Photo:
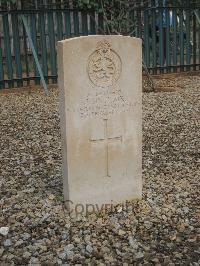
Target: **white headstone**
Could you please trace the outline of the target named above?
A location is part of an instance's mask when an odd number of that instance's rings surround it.
[[[73,208],[78,204],[92,204],[100,208],[105,204],[114,204],[141,197],[142,193],[142,63],[141,40],[136,38],[119,36],[88,36],[58,41],[58,68],[60,95],[60,106],[64,186],[64,197]]]

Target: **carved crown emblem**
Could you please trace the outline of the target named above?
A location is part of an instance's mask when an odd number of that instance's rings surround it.
[[[96,86],[104,88],[105,87],[109,87],[113,86],[115,82],[119,79],[121,72],[121,60],[119,56],[115,51],[111,49],[111,45],[108,41],[104,40],[102,41],[97,43],[96,50],[89,56],[88,63],[87,67],[88,75],[92,83]]]
[[[109,42],[105,40],[103,41],[101,41],[97,43],[97,50],[98,50],[106,52],[110,50],[111,46]]]

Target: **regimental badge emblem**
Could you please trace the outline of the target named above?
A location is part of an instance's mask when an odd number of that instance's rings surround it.
[[[108,41],[104,40],[102,41],[97,43],[97,47],[95,51],[89,56],[87,67],[88,75],[90,80],[94,85],[98,87],[107,88],[112,86],[116,83],[119,78],[121,73],[122,65],[121,60],[118,54],[112,49],[110,44]]]

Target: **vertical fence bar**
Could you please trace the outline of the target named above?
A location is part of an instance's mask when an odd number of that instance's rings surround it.
[[[200,65],[200,22],[198,19],[198,37],[199,51],[199,63]],[[200,17],[200,8],[198,14],[197,12],[199,19]],[[199,65],[199,70],[200,70],[200,66]]]
[[[130,22],[129,24],[133,24],[133,26],[130,25],[130,36],[135,36],[135,23],[134,22],[135,18],[134,14],[134,10],[130,10],[129,14],[129,18]]]
[[[74,10],[73,11],[73,15],[74,29],[74,36],[79,36],[79,22],[78,11]]]
[[[194,65],[193,70],[196,70],[196,52],[197,48],[196,41],[196,33],[197,29],[196,24],[196,18],[194,13],[193,12],[192,17],[193,31],[192,29],[193,37],[193,50],[192,48],[193,52],[193,63]]]
[[[46,15],[42,10],[40,13],[39,11],[38,18],[39,31],[40,37],[40,44],[41,54],[42,64],[42,68],[46,82],[48,82],[48,62],[47,58],[48,58],[47,52],[46,37],[46,29],[45,25],[46,21]],[[43,0],[42,3],[43,5]]]
[[[90,17],[90,33],[91,35],[96,33],[96,29],[95,25],[96,27],[95,22],[95,12],[90,12],[89,19]]]
[[[70,1],[67,0],[63,1],[64,9],[63,20],[64,18],[64,28],[63,30],[64,34],[64,38],[69,38],[67,37],[71,36],[71,26],[70,17],[69,2]]]
[[[161,7],[159,7],[159,64],[161,68],[164,64],[164,45],[163,30],[163,8]],[[163,72],[161,69],[161,73]]]
[[[191,60],[191,50],[190,35],[190,11],[188,8],[186,11],[186,64],[189,65]],[[186,70],[190,70],[190,66],[188,66],[187,65]]]
[[[57,75],[56,58],[55,40],[54,24],[53,11],[54,10],[48,10],[47,16],[48,18],[48,35],[50,54],[50,66],[52,78],[53,83],[55,83],[57,79],[56,77]]]
[[[102,13],[98,13],[98,33],[100,34],[104,34],[105,33],[104,30],[104,23],[103,14]]]
[[[3,89],[5,87],[4,76],[3,61],[3,55],[2,50],[3,52],[2,43],[2,37],[0,33],[0,89]],[[2,25],[2,15],[0,15],[0,25]],[[1,4],[1,0],[0,0],[0,4]]]
[[[181,65],[180,69],[184,71],[184,66],[183,68],[184,62],[184,31],[183,27],[184,29],[183,14],[183,9],[180,9],[180,21],[179,32],[180,38],[179,36],[180,42],[180,65]]]
[[[11,14],[12,27],[13,31],[13,41],[14,51],[16,67],[16,78],[21,80],[17,81],[17,86],[19,86],[19,87],[23,85],[22,78],[22,72],[21,55],[20,46],[19,29],[18,27],[19,23],[18,18],[16,14],[15,13]]]
[[[28,50],[27,43],[27,39],[24,24],[23,26],[23,40],[24,52],[25,64],[26,74],[26,78],[27,78],[31,77],[30,76],[29,60]],[[30,82],[30,81],[28,78],[27,83],[29,86]]]
[[[0,89],[4,88],[5,86],[4,77],[3,62],[2,48],[1,41],[1,35],[0,38]]]
[[[65,30],[65,37],[68,37],[68,39],[71,35],[71,25],[70,14],[70,10],[66,10],[64,13]]]
[[[140,8],[139,13],[139,38],[143,38],[143,34],[142,27],[143,29],[142,15],[142,11]]]
[[[14,83],[13,82],[13,74],[12,57],[10,41],[10,32],[9,25],[8,16],[7,14],[3,14],[2,18],[3,22],[3,28],[4,44],[6,59],[7,72],[8,82],[9,87],[13,87]]]
[[[170,16],[169,9],[167,6],[165,12],[166,16],[166,45],[165,43],[166,47],[166,62],[167,72],[171,72],[171,68],[168,67],[171,65],[171,61],[170,46]]]
[[[142,37],[142,20],[141,16],[142,10],[138,9],[136,10],[137,14],[137,24],[138,22],[137,29],[137,37],[140,38]]]
[[[156,68],[157,64],[157,52],[156,37],[157,33],[156,35],[156,10],[154,7],[152,10],[151,16],[152,14],[152,22],[151,26],[152,25],[151,29],[152,41],[152,65],[154,69],[153,72],[153,74],[157,74],[155,73],[157,72],[155,68]]]
[[[30,85],[30,81],[29,79],[30,75],[29,58],[28,48],[27,43],[27,39],[25,27],[23,23],[21,24],[22,26],[22,31],[23,37],[22,35],[23,44],[22,61],[22,66],[23,74],[22,76],[26,78],[27,78],[27,85]],[[25,9],[25,2],[21,2],[21,6],[22,10]]]
[[[136,23],[135,27],[136,25],[135,37],[139,37],[139,21],[138,17],[139,19],[138,10],[134,10],[134,16],[136,19]]]
[[[147,67],[151,66],[150,65],[150,57],[149,40],[149,13],[148,9],[144,11],[144,50],[145,48],[144,53],[144,59]]]
[[[88,34],[88,28],[87,13],[84,11],[83,10],[81,14],[82,20],[82,35],[87,36]]]
[[[175,7],[172,11],[172,17],[173,33],[173,65],[176,66],[177,66],[177,52],[178,47],[177,42],[177,10]],[[173,71],[177,72],[177,67],[173,69],[175,70]]]
[[[62,12],[59,10],[60,11],[56,11],[56,16],[57,26],[56,30],[57,32],[56,36],[57,34],[57,41],[62,40],[63,38],[63,23]],[[61,9],[61,0],[56,0],[56,8],[59,9]]]
[[[35,48],[36,54],[38,54],[37,39],[36,21],[36,12],[34,15],[34,13],[30,15],[30,30],[31,36],[33,43],[33,44]],[[34,58],[32,55],[33,64],[35,83],[36,85],[40,84],[39,74],[36,63],[35,62]]]

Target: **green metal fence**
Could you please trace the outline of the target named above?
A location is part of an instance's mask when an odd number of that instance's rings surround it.
[[[158,6],[158,7],[148,8],[143,11],[144,19],[144,59],[148,68],[155,74],[157,73],[185,71],[196,70],[200,70],[200,22],[199,24],[200,11],[200,7],[191,7],[187,6],[181,7],[173,6],[169,7]]]
[[[92,34],[104,34],[102,15],[92,12],[81,11],[74,9],[57,7],[53,9],[41,7],[37,9],[15,10],[11,8],[8,12],[6,9],[0,11],[0,88],[28,85],[33,81],[38,85],[40,82],[40,78],[33,56],[24,26],[20,18],[22,14],[26,16],[30,29],[31,35],[46,81],[56,83],[57,79],[56,50],[56,43],[60,40],[77,36]]]
[[[27,10],[22,7],[18,10],[14,5],[10,4],[8,9],[7,4],[2,4],[0,11],[0,89],[25,86],[33,83],[40,84],[40,77],[33,56],[24,26],[20,18],[22,14],[26,16],[29,25],[33,43],[35,47],[45,78],[48,83],[57,83],[56,46],[57,41],[67,38],[92,34],[106,34],[106,22],[103,18],[103,14],[93,11],[89,11],[79,10],[65,6],[57,5],[53,8],[46,6],[33,6]],[[144,8],[135,8],[130,14],[134,22],[133,36],[139,37],[143,39],[143,50],[144,60],[151,73],[155,74],[160,73],[185,71],[190,70],[200,70],[200,26],[199,21],[200,11],[200,7],[194,6],[193,7],[187,6],[182,7],[178,6],[164,7],[160,5],[155,7],[149,5]]]

